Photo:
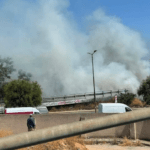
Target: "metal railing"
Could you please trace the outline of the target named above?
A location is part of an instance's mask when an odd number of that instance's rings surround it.
[[[65,100],[69,98],[73,98],[72,99],[80,97],[81,98],[82,97],[87,98],[89,96],[94,96],[94,93],[84,93],[86,94],[81,94],[67,95],[68,96],[64,95],[66,96],[53,97],[45,98],[43,96],[42,100],[44,100],[42,102],[58,101],[57,100],[59,101],[61,99]],[[124,90],[119,90],[111,91],[113,90],[106,91],[96,92],[95,95],[98,96],[103,95],[104,96],[106,94],[111,94],[111,97],[113,93],[119,93],[117,94],[125,92],[126,93],[130,91],[126,89]]]
[[[88,97],[93,96],[94,98],[94,93],[86,93],[84,94],[77,94],[67,95],[54,97],[45,98],[47,97],[42,97],[42,103],[48,102],[59,101],[61,99],[62,101],[62,98],[64,102],[65,100],[70,98],[74,99],[79,97],[82,98],[84,97],[86,99]],[[117,93],[115,94],[119,93],[117,94],[125,92],[126,93],[130,91],[127,89],[124,90],[119,90],[111,91],[113,90],[106,91],[96,92],[95,95],[98,96],[102,95],[104,97],[105,94],[111,94],[112,97],[112,94]],[[2,99],[0,99],[0,103],[4,103],[4,100]]]

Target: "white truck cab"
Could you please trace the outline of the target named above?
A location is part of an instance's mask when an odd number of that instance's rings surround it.
[[[99,103],[98,108],[98,113],[124,113],[130,111],[132,111],[132,109],[128,106],[124,104],[120,103]]]

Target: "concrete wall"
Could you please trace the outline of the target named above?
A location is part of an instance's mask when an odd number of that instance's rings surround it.
[[[123,125],[118,127],[115,127],[103,130],[97,131],[82,135],[82,136],[95,137],[123,137],[125,136],[133,138],[138,137],[136,138],[143,139],[149,139],[150,141],[150,132],[149,128],[150,124],[150,120],[146,120],[148,121],[144,121],[136,123],[136,133],[135,131],[134,124]],[[85,120],[94,118],[99,117],[104,117],[111,114],[84,114],[80,113],[76,114],[57,114],[53,113],[55,114],[50,114],[34,115],[34,116],[36,119],[37,126],[37,130],[49,127],[65,124],[75,122],[80,120],[80,117],[85,118]],[[10,129],[12,130],[14,134],[22,133],[23,132],[27,132],[27,124],[26,124],[28,116],[30,115],[9,115],[1,114],[0,117],[0,129]]]
[[[149,130],[150,126],[150,120],[148,120],[144,121],[138,122],[134,124],[131,124],[131,138],[135,138],[136,137],[138,139],[146,139],[150,140],[150,128]]]

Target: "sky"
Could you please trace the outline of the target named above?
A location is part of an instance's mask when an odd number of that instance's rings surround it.
[[[93,92],[92,64],[91,57],[88,52],[92,53],[94,50],[98,50],[94,55],[94,67],[96,91],[115,90],[128,88],[135,94],[140,84],[150,73],[150,64],[149,60],[150,52],[149,18],[150,10],[149,11],[150,1],[146,0],[137,0],[139,1],[131,0],[122,1],[116,0],[81,0],[43,0],[0,0],[0,46],[1,58],[10,57],[12,58],[14,67],[17,71],[12,74],[12,79],[17,79],[19,68],[33,75],[31,81],[38,81],[42,88],[43,94],[46,97],[80,93]]]
[[[75,19],[78,23],[79,27],[83,30],[84,22],[84,18],[88,15],[89,15],[94,11],[97,9],[101,8],[107,15],[115,16],[120,19],[123,24],[141,33],[144,38],[148,38],[149,39],[150,37],[149,32],[150,34],[149,23],[149,15],[148,15],[150,12],[149,8],[150,6],[150,1],[148,0],[128,0],[124,1],[116,0],[93,0],[95,1],[87,0],[79,0],[73,1],[74,0],[70,1],[71,6],[67,9],[74,12],[74,17]]]

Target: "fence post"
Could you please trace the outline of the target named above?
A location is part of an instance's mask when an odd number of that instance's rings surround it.
[[[126,88],[125,90],[125,95],[126,93]]]
[[[65,94],[64,99],[65,101],[66,96]]]
[[[102,90],[102,95],[103,95],[102,99],[104,102],[104,94]]]
[[[134,137],[136,141],[136,123],[134,123]]]

